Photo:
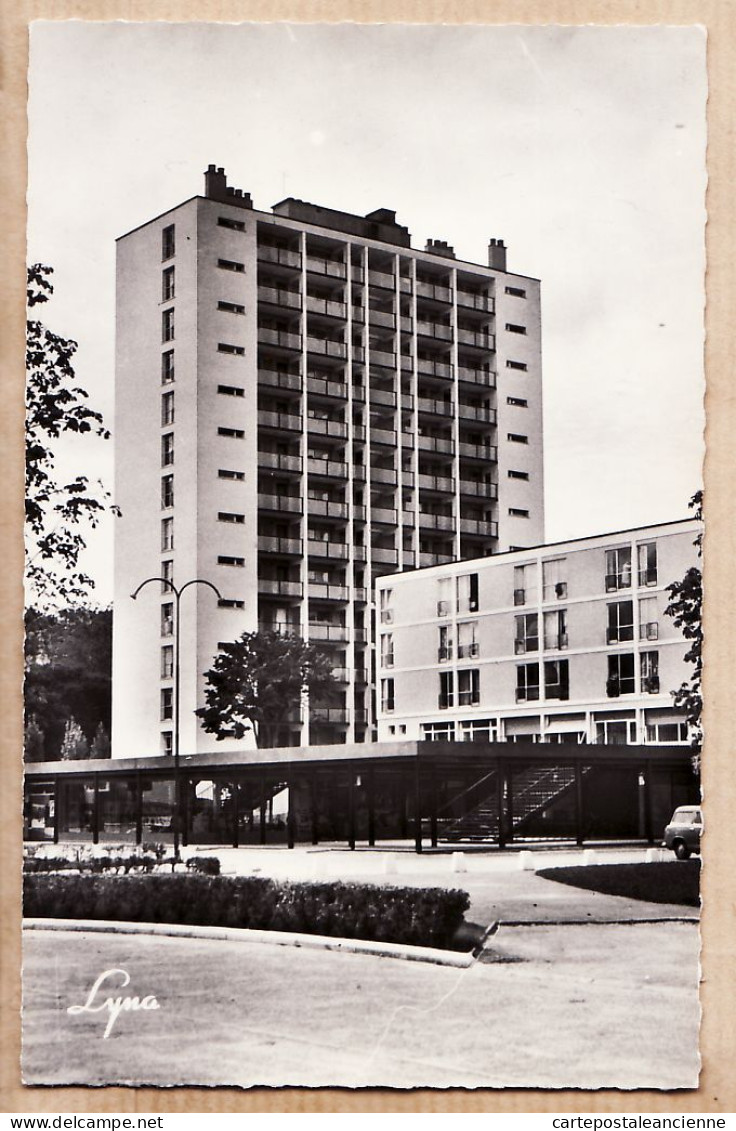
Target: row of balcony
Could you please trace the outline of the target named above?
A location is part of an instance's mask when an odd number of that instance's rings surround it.
[[[258,384],[281,389],[301,391],[303,386],[301,374],[280,371],[263,365],[258,371]],[[307,372],[307,387],[313,391],[343,399],[347,399],[347,383],[338,376],[328,377]],[[496,373],[491,371],[460,366],[458,370],[458,381],[488,389],[496,388]],[[417,362],[417,374],[421,376],[453,381],[453,368],[451,364],[419,358]],[[393,390],[382,390],[374,388],[371,392],[371,401],[396,406],[396,396]],[[402,372],[413,372],[413,358],[408,355],[401,355]],[[361,385],[353,385],[353,399],[365,401],[365,391]],[[395,368],[395,355],[379,351],[381,360],[390,360],[389,368]],[[371,361],[380,364],[376,359],[376,351],[371,352]],[[402,406],[411,407],[410,403],[404,404],[404,398],[410,394],[402,394]],[[325,351],[321,349],[313,350],[326,356]],[[283,331],[268,331],[269,334],[279,334]],[[388,398],[380,401],[379,394]],[[337,346],[342,343],[330,343]]]
[[[302,351],[302,336],[300,332],[284,329],[259,326],[257,336],[260,344],[297,352]],[[347,356],[347,344],[343,341],[330,339],[307,333],[306,341],[307,351],[314,354],[345,360]],[[495,335],[482,331],[476,331],[460,328],[457,332],[457,343],[488,351],[495,351]],[[453,338],[452,328],[438,323],[417,322],[417,332],[420,336],[450,343]],[[396,352],[372,346],[369,353],[370,361],[376,365],[394,369],[396,365]],[[354,360],[363,362],[367,353],[362,345],[354,343],[352,352]],[[402,363],[411,361],[410,355],[405,355]]]
[[[352,480],[359,482],[367,482],[367,470],[364,464],[353,464],[351,468],[347,461],[309,457],[306,462],[309,476],[346,481],[352,469]],[[301,475],[303,467],[302,457],[295,455],[258,451],[258,465],[260,469]],[[461,478],[459,482],[460,494],[485,499],[496,499],[498,494],[497,484],[485,483]],[[455,493],[455,481],[454,477],[425,474],[420,473],[417,481],[420,488],[445,493]],[[400,473],[395,469],[372,465],[370,475],[371,483],[392,487],[398,486]],[[413,471],[403,470],[401,474],[401,485],[412,489],[416,483]],[[482,446],[483,458],[494,460],[496,456],[496,448]],[[515,602],[522,605],[525,601],[521,598]],[[478,445],[470,445],[474,450]]]
[[[311,641],[327,643],[346,643],[351,640],[359,644],[365,644],[367,640],[366,630],[362,628],[356,628],[350,629],[346,626],[327,622],[308,622],[308,636]],[[301,636],[301,628],[298,622],[291,623],[287,622],[271,623],[266,621],[259,623],[259,631],[274,632],[280,635]]]
[[[307,595],[312,600],[346,602],[350,600],[361,603],[365,603],[367,599],[367,590],[362,587],[349,588],[344,585],[309,581],[306,586]],[[283,597],[302,598],[305,587],[301,581],[284,580],[258,577],[258,591],[260,595]]]

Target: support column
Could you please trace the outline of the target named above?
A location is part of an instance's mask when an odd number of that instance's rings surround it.
[[[575,760],[575,810],[576,832],[576,843],[581,846],[584,842],[584,809],[583,778],[582,765],[579,758]]]
[[[355,798],[354,794],[355,784],[354,780],[355,776],[354,770],[351,766],[348,770],[348,841],[350,850],[355,850],[356,844],[355,815]]]
[[[367,792],[368,814],[368,843],[370,847],[374,847],[376,842],[375,827],[375,769],[372,767],[367,770]]]
[[[429,772],[430,776],[430,828],[431,846],[436,849],[438,841],[438,837],[437,774],[436,768],[433,765]]]
[[[310,777],[309,782],[310,813],[311,827],[311,839],[313,845],[318,845],[319,839],[318,804],[317,798],[318,794],[317,785],[317,776],[314,772]]]
[[[53,844],[59,844],[59,834],[60,812],[59,806],[60,800],[60,783],[58,778],[54,778],[54,790],[53,794],[54,802],[53,831]]]
[[[423,852],[422,837],[421,789],[420,768],[419,761],[417,756],[415,765],[414,778],[414,831],[415,851],[420,854]]]
[[[505,773],[505,765],[500,756],[497,760],[496,796],[498,820],[498,845],[499,849],[503,849],[506,844],[505,813],[504,781]]]
[[[408,835],[407,800],[407,784],[406,773],[403,769],[399,771],[399,796],[401,808],[400,811],[400,826],[399,830],[401,839],[406,839]]]
[[[652,813],[651,778],[652,772],[652,765],[651,761],[646,761],[642,770],[644,782],[643,790],[644,796],[644,825],[647,842],[650,846],[654,844]]]
[[[191,820],[191,796],[190,779],[182,776],[180,769],[175,769],[175,820],[179,829],[182,847],[188,846],[190,838],[189,836]]]
[[[293,849],[295,845],[295,815],[294,796],[295,792],[294,787],[295,783],[293,777],[289,776],[286,784],[288,793],[287,828],[287,845],[289,849]]]
[[[259,841],[261,845],[266,845],[266,782],[265,778],[262,774],[259,780],[260,802]]]
[[[143,803],[142,776],[140,770],[136,771],[135,786],[136,830],[136,846],[142,843],[143,817]]]
[[[514,836],[514,827],[513,768],[513,764],[507,767],[506,774],[506,797],[507,819],[507,843],[512,843]]]
[[[233,793],[232,816],[233,814],[232,844],[236,850],[239,846],[239,831],[240,809],[240,782],[235,778],[231,783]]]
[[[94,784],[93,803],[93,842],[95,845],[99,843],[99,774],[95,773],[93,779]]]

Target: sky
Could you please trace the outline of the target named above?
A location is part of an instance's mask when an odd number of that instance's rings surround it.
[[[509,270],[542,279],[546,540],[554,541],[683,517],[702,477],[704,413],[705,33],[697,27],[619,27],[235,24],[42,21],[32,24],[29,84],[29,261],[53,265],[55,294],[41,316],[54,331],[77,340],[76,375],[113,432],[115,239],[203,190],[203,172],[210,163],[225,167],[230,184],[249,192],[261,211],[288,195],[360,215],[381,207],[394,209],[418,248],[430,237],[448,240],[460,258],[485,264],[488,238],[504,238]],[[113,444],[86,438],[59,448],[60,469],[89,474],[113,488]],[[113,518],[89,535],[84,565],[96,580],[95,603],[112,601]]]

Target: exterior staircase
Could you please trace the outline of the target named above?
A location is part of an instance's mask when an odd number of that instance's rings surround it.
[[[511,803],[512,819],[505,835],[523,833],[525,824],[575,787],[575,773],[573,767],[557,766],[547,768],[535,766],[514,774]],[[468,809],[460,818],[443,819],[441,810],[438,816],[438,836],[442,841],[481,843],[498,839],[499,817],[497,772],[493,771],[447,803],[445,809],[457,803],[463,796],[474,793],[482,784],[484,796],[482,800]]]

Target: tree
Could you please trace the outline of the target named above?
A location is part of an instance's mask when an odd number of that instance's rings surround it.
[[[84,759],[89,756],[89,743],[80,726],[73,717],[67,720],[61,751],[61,760],[75,760]]]
[[[94,529],[104,512],[109,510],[108,497],[100,483],[94,492],[86,476],[77,474],[67,482],[59,482],[56,474],[54,444],[63,434],[90,434],[108,439],[109,433],[103,424],[101,415],[86,404],[87,392],[76,383],[72,361],[78,343],[58,336],[37,320],[29,319],[27,323],[26,360],[26,577],[37,604],[44,607],[77,601],[94,585],[93,580],[79,570],[79,557],[85,543],[80,527],[86,524]],[[53,268],[36,263],[27,270],[28,308],[47,302],[54,290],[49,280]]]
[[[690,734],[690,743],[694,752],[693,761],[695,768],[699,769],[702,740],[702,699],[701,686],[702,664],[702,572],[698,566],[688,568],[682,580],[666,586],[671,598],[665,610],[665,615],[670,616],[690,645],[684,657],[685,661],[693,665],[692,674],[672,693],[675,706],[684,711]],[[699,490],[691,499],[689,505],[695,518],[702,521],[703,492]],[[694,541],[700,559],[702,555],[702,530]]]
[[[201,718],[204,730],[215,735],[218,741],[228,737],[242,738],[248,730],[253,730],[258,747],[276,745],[280,728],[288,721],[289,713],[298,707],[304,690],[314,697],[328,697],[335,686],[331,661],[315,648],[296,637],[266,631],[254,633],[245,632],[237,641],[223,645],[210,670],[205,673],[208,683],[205,689],[206,706],[194,712]]]
[[[102,722],[100,722],[94,735],[90,751],[91,758],[96,759],[103,759],[111,757],[111,752],[110,741],[108,733]]]
[[[43,732],[38,724],[36,717],[32,714],[28,719],[25,726],[24,739],[24,758],[27,763],[44,761],[45,757],[44,750],[44,736]]]

